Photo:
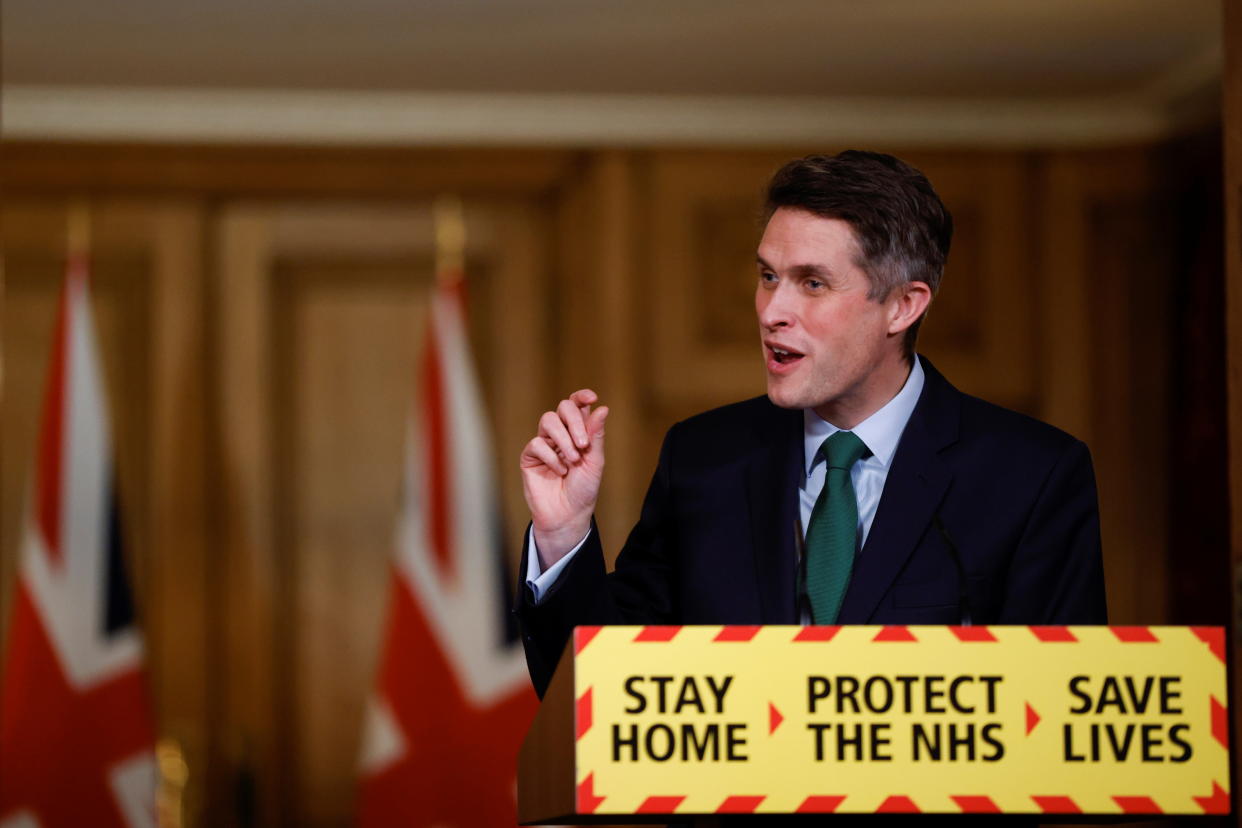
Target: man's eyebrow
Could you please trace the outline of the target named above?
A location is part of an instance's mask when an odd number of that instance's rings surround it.
[[[816,278],[822,280],[828,280],[833,276],[833,271],[826,266],[818,264],[804,264],[800,265],[796,265],[791,269],[794,275],[800,278]]]
[[[819,264],[800,264],[790,268],[793,276],[800,278],[815,278],[823,280],[827,280],[831,278],[833,274],[832,270],[826,266]],[[761,268],[772,271],[776,270],[764,260],[761,256],[757,256],[756,262]]]

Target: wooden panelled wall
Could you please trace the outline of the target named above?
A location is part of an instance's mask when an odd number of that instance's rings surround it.
[[[348,823],[364,696],[376,665],[404,433],[432,268],[431,199],[439,192],[460,192],[468,205],[468,259],[474,349],[492,418],[510,537],[525,523],[515,460],[542,410],[573,388],[591,385],[614,407],[599,523],[614,554],[637,511],[664,429],[678,417],[763,391],[752,298],[760,192],[772,169],[800,151],[434,151],[7,145],[0,161],[6,184],[4,258],[0,631],[6,624],[63,251],[66,200],[89,196],[95,224],[93,273],[130,557],[150,643],[149,659],[162,734],[180,742],[188,761],[191,824],[243,824],[312,826]],[[1089,442],[1098,468],[1111,616],[1119,623],[1165,621],[1169,549],[1167,469],[1169,297],[1174,285],[1156,152],[1150,147],[1087,152],[896,151],[926,171],[954,212],[959,227],[943,289],[925,326],[921,348],[960,388],[1059,424]]]

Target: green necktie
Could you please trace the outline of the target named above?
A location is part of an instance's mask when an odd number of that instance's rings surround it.
[[[868,450],[860,438],[848,431],[838,431],[825,440],[818,453],[827,463],[824,486],[813,508],[805,540],[807,594],[811,604],[813,620],[815,624],[832,624],[836,622],[840,607],[850,579],[855,552],[858,516],[857,503],[850,476],[850,469]]]

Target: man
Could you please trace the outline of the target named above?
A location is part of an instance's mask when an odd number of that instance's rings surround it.
[[[923,174],[890,155],[852,151],[789,162],[769,184],[766,227],[758,249],[755,302],[767,374],[767,395],[695,416],[670,428],[638,523],[608,574],[592,517],[604,466],[604,425],[608,411],[590,390],[580,390],[544,416],[521,458],[525,496],[531,511],[519,612],[532,679],[542,695],[573,625],[621,623],[736,624],[810,623],[935,624],[1099,624],[1106,619],[1094,475],[1086,446],[1050,426],[960,393],[914,350],[916,331],[939,285],[952,234],[952,219]]]

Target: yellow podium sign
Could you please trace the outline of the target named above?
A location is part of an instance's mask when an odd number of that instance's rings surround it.
[[[867,813],[1217,814],[1230,812],[1225,632],[1219,627],[785,627],[579,627],[573,639],[577,805],[580,814]]]

